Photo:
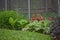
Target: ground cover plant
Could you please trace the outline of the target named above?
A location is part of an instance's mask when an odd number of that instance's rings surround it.
[[[40,34],[35,32],[23,31],[11,30],[4,29],[0,29],[0,40],[51,40],[49,35]]]

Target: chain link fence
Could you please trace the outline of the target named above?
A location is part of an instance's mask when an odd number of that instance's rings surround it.
[[[32,16],[33,12],[36,16],[36,14],[40,14],[45,17],[46,16],[51,16],[49,15],[55,16],[53,15],[57,16],[58,12],[58,1],[56,0],[0,0],[1,2],[0,6],[1,5],[0,9],[3,10],[1,9],[10,10],[14,10],[19,13],[24,15],[27,19]]]

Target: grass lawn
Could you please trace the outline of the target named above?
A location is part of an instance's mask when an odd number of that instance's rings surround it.
[[[0,40],[51,40],[49,36],[47,35],[42,34],[34,32],[24,31],[25,32],[14,30],[10,30],[4,29],[0,29]]]

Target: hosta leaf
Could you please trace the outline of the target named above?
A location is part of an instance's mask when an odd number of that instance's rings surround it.
[[[11,16],[9,19],[9,23],[13,26],[14,26],[14,22],[15,23],[13,18]]]

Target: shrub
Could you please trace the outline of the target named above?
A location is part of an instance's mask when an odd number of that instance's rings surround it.
[[[8,21],[9,21],[10,16],[11,17],[15,20],[16,19],[20,19],[20,15],[18,14],[14,11],[1,11],[0,14],[0,28],[11,28],[11,26]],[[21,16],[22,18],[22,15]]]
[[[22,19],[17,21],[16,21],[15,25],[16,29],[20,29],[20,30],[26,26],[29,22],[28,20]]]
[[[40,32],[44,33],[47,32],[45,33],[49,33],[49,31],[50,25],[48,25],[52,22],[46,19],[44,20],[39,22],[36,20],[33,22],[32,22],[25,26],[28,28],[27,30],[39,32],[42,33]]]
[[[41,28],[41,27],[40,23],[36,20],[33,22],[32,22],[25,26],[31,31],[37,30],[35,29],[37,28]]]

